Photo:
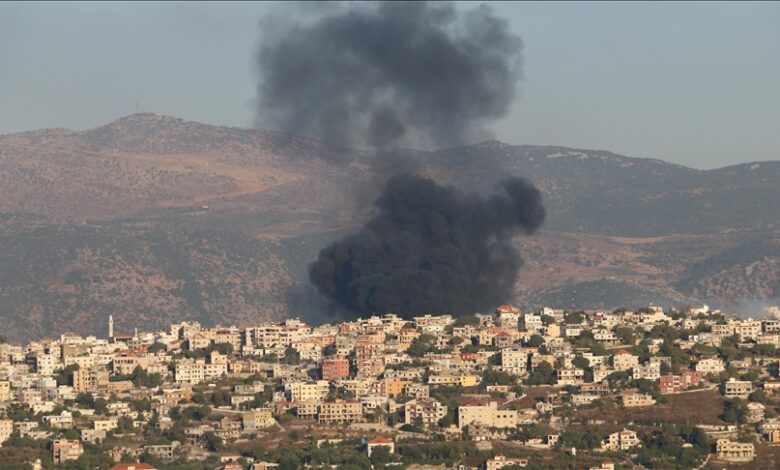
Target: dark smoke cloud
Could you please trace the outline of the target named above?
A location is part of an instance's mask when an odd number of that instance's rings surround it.
[[[533,233],[544,221],[545,215],[540,192],[528,182],[515,178],[500,183],[500,192],[486,199],[463,193],[452,187],[443,187],[428,179],[410,175],[398,175],[388,181],[383,193],[376,202],[377,213],[359,233],[347,237],[323,250],[310,271],[310,277],[323,294],[355,312],[399,313],[406,316],[423,313],[440,314],[464,314],[478,312],[511,300],[517,273],[522,261],[511,245],[511,235],[518,232]]]
[[[408,144],[445,146],[466,143],[486,136],[483,125],[505,115],[514,96],[515,86],[521,75],[522,40],[510,31],[505,20],[495,16],[490,8],[484,5],[461,14],[449,3],[366,2],[343,4],[316,4],[311,7],[299,6],[297,10],[285,9],[264,19],[258,59],[260,124],[345,145],[359,145],[384,150]]]
[[[283,9],[263,20],[258,62],[259,124],[348,146],[368,147],[376,151],[376,158],[368,160],[375,178],[367,183],[355,182],[352,191],[364,198],[367,192],[363,186],[385,187],[375,204],[375,213],[360,231],[322,250],[318,260],[310,267],[309,278],[334,305],[353,314],[392,312],[407,315],[422,313],[473,313],[511,300],[521,259],[511,246],[511,237],[517,233],[532,234],[543,222],[545,213],[539,191],[524,179],[510,178],[501,183],[496,194],[485,199],[414,174],[422,164],[399,149],[403,146],[454,146],[486,137],[484,126],[508,113],[521,72],[522,39],[510,32],[507,22],[485,5],[463,13],[450,3],[387,2],[338,4],[318,3]]]

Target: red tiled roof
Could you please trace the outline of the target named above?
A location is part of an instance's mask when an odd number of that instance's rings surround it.
[[[132,463],[128,464],[117,464],[110,468],[110,470],[156,470],[156,468],[149,465],[145,463]]]
[[[369,444],[391,444],[394,442],[381,436],[378,436],[373,439],[369,441]]]

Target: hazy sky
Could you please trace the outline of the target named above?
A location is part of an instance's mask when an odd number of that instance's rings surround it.
[[[658,158],[699,168],[710,168],[748,161],[780,159],[780,3],[580,3],[495,3],[495,9],[510,19],[513,28],[525,41],[525,79],[511,115],[494,127],[498,139],[515,144],[545,144],[604,149],[632,156]],[[30,3],[0,3],[0,134],[54,126],[85,130],[141,109],[214,124],[249,127],[253,124],[255,86],[253,55],[258,39],[258,20],[267,5],[259,3]]]

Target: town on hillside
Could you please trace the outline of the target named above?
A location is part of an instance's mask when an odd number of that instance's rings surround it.
[[[549,308],[525,312],[506,304],[492,313],[461,317],[425,315],[406,319],[391,314],[312,327],[296,319],[248,327],[206,327],[190,322],[171,325],[167,331],[136,331],[132,334],[117,333],[109,316],[106,338],[62,334],[59,339],[34,341],[26,345],[0,344],[0,469],[224,469],[228,470],[361,469],[465,469],[503,470],[554,468],[605,470],[640,468],[780,468],[780,319],[749,320],[703,307],[665,310],[651,306],[636,310],[570,311]]]

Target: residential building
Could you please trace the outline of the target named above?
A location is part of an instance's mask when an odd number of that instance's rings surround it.
[[[494,428],[505,428],[518,426],[518,414],[516,410],[499,410],[496,402],[491,401],[484,405],[475,401],[470,401],[458,408],[458,427],[463,428],[471,424]]]
[[[109,383],[109,371],[103,366],[94,366],[87,368],[80,368],[74,371],[73,372],[73,385],[74,391],[78,393],[83,392],[96,392],[101,389],[106,389]]]
[[[501,358],[501,367],[504,372],[516,375],[521,375],[526,373],[528,366],[528,353],[522,349],[514,348],[505,348],[501,350],[500,360]]]
[[[204,381],[205,381],[205,361],[201,360],[195,360],[186,359],[176,362],[174,376],[176,382],[186,384],[195,385]]]
[[[641,441],[635,431],[626,429],[611,434],[606,438],[602,444],[602,448],[605,450],[628,450],[634,447],[637,447],[641,445]]]
[[[431,398],[423,399],[408,400],[404,405],[404,422],[407,424],[412,424],[419,420],[424,426],[435,426],[447,413],[447,407],[436,400]]]
[[[485,463],[485,470],[498,470],[507,467],[511,466],[526,467],[528,464],[528,459],[524,458],[508,458],[502,455],[495,455],[492,459],[488,459]]]
[[[242,426],[244,430],[250,431],[254,431],[267,428],[275,425],[276,423],[270,408],[261,408],[245,412],[241,415],[242,419]]]
[[[660,394],[666,394],[677,393],[699,384],[701,380],[701,373],[697,371],[684,371],[679,375],[665,375],[660,377],[659,382]]]
[[[81,441],[77,440],[54,440],[51,445],[53,464],[60,465],[70,460],[76,460],[83,454],[84,450]]]
[[[321,374],[323,379],[328,381],[348,378],[350,374],[350,364],[348,360],[343,358],[331,358],[329,359],[323,359],[321,366]]]
[[[10,381],[6,380],[0,380],[0,403],[10,400],[11,394]]]
[[[175,459],[177,455],[177,451],[182,444],[178,441],[173,441],[169,444],[151,445],[144,445],[142,448],[143,452],[148,453],[153,456],[164,461],[171,461]]]
[[[762,421],[765,417],[765,407],[763,404],[756,402],[751,402],[747,404],[747,408],[746,419],[748,423],[757,423]]]
[[[12,419],[0,419],[0,447],[4,441],[10,438],[14,430],[14,423]]]
[[[655,404],[655,399],[651,395],[641,394],[625,394],[620,396],[623,406],[627,408],[633,407],[637,407],[650,406]]]
[[[640,364],[635,367],[631,368],[632,379],[635,380],[644,379],[652,381],[658,380],[661,376],[660,367],[660,363],[651,363],[649,362],[645,364]]]
[[[286,387],[290,400],[294,402],[302,402],[321,401],[325,399],[329,391],[330,385],[328,381],[320,380],[322,381],[310,382],[296,382],[288,384]]]
[[[586,394],[605,395],[611,392],[608,381],[603,381],[601,382],[588,383],[580,385],[580,389],[581,393]]]
[[[334,402],[327,402],[320,404],[318,418],[319,423],[344,423],[361,422],[363,419],[362,406],[359,401],[353,401],[339,400]]]
[[[736,398],[747,399],[749,395],[753,392],[753,384],[749,381],[742,381],[731,378],[727,381],[723,382],[722,387],[722,392],[725,397],[730,398]]]
[[[577,385],[583,383],[584,374],[584,370],[577,368],[560,368],[555,370],[556,376],[556,380],[558,385]]]
[[[718,358],[706,358],[698,361],[695,366],[695,370],[703,374],[719,374],[725,370],[725,366],[722,360]]]
[[[613,366],[616,371],[627,371],[630,369],[635,368],[639,366],[639,357],[630,353],[626,349],[622,349],[614,353],[612,360],[613,362]]]
[[[755,446],[751,443],[745,443],[732,441],[728,439],[718,439],[716,443],[716,456],[718,460],[721,460],[737,462],[748,462],[753,460],[755,456]]]

